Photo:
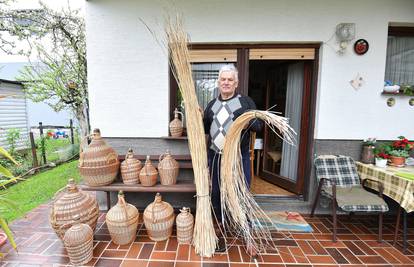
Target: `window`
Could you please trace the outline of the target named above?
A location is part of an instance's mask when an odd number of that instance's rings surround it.
[[[389,29],[387,49],[386,67],[385,74],[385,80],[389,80],[392,84],[405,85],[414,85],[414,27],[390,27]]]

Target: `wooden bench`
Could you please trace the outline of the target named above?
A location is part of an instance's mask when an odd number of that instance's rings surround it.
[[[80,188],[85,191],[101,191],[106,192],[107,200],[107,209],[109,210],[111,205],[110,192],[119,191],[121,190],[125,192],[171,192],[192,193],[196,193],[196,188],[193,180],[178,180],[176,184],[172,185],[162,185],[158,183],[155,186],[149,187],[142,186],[142,184],[131,185],[127,185],[123,184],[120,178],[120,172],[116,181],[110,185],[102,186],[89,186],[85,184],[80,184]],[[191,156],[189,155],[171,155],[179,163],[180,169],[192,169]],[[154,166],[157,167],[158,165],[159,155],[151,155],[150,158]],[[134,157],[140,160],[144,164],[147,155],[134,155]],[[125,159],[125,155],[121,155],[118,157],[121,162]]]

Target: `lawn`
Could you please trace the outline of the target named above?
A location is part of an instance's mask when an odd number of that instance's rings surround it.
[[[22,217],[28,212],[39,205],[48,201],[53,198],[53,197],[57,191],[66,185],[69,178],[74,178],[77,182],[81,179],[77,167],[79,161],[75,160],[58,166],[54,168],[29,177],[24,181],[18,183],[5,190],[7,194],[6,197],[10,200],[16,203],[20,210],[20,212],[12,211],[6,211],[3,216],[10,222],[15,219]]]

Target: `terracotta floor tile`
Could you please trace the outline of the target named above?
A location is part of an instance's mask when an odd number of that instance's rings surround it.
[[[328,252],[322,247],[318,241],[308,241],[309,244],[313,249],[316,253],[316,255],[328,255]]]
[[[148,267],[174,267],[174,264],[176,263],[172,262],[160,261],[155,261],[151,260],[150,262],[149,260]]]
[[[166,251],[176,251],[178,246],[178,243],[176,237],[170,237],[167,244]]]
[[[314,255],[311,255],[307,256],[310,262],[314,264],[334,264],[336,263],[334,259],[330,256],[324,256]]]
[[[100,241],[94,248],[93,255],[95,257],[100,257],[105,248],[108,246],[109,242],[104,241]]]
[[[296,263],[296,261],[295,259],[288,248],[282,247],[283,248],[279,248],[279,252],[280,256],[282,259],[284,263]]]
[[[175,263],[175,267],[200,267],[202,266],[201,264],[203,263],[199,262],[182,262],[178,261]]]
[[[279,255],[274,255],[262,254],[264,255],[259,255],[259,257],[263,263],[283,263],[282,257]]]
[[[390,247],[388,248],[384,248],[386,251],[398,259],[401,263],[406,264],[412,264],[413,262],[412,260],[402,253],[395,248],[394,247]]]
[[[213,257],[209,258],[205,257],[203,257],[203,262],[228,262],[228,254],[226,253],[216,253]]]
[[[166,247],[167,241],[169,240],[165,240],[165,241],[156,242],[154,249],[156,251],[164,251]]]
[[[145,243],[141,249],[141,251],[138,258],[141,259],[149,259],[153,250],[154,244],[147,243],[146,245]]]
[[[349,241],[344,241],[343,243],[347,246],[354,255],[365,255],[365,253],[355,244],[353,243],[355,242]]]
[[[298,240],[311,240],[315,239],[315,236],[311,233],[293,233],[292,236],[293,239]]]
[[[228,250],[229,261],[232,262],[236,263],[237,262],[242,262],[241,256],[240,255],[239,246],[230,246]]]
[[[346,258],[349,263],[354,264],[361,264],[361,261],[347,248],[338,248],[338,251]]]
[[[342,242],[344,241],[331,242],[333,241],[320,240],[322,241],[318,241],[323,248],[346,248],[346,245]]]
[[[119,245],[118,248],[120,250],[129,250],[129,249],[132,244],[132,242],[124,245]]]
[[[383,258],[379,256],[357,256],[359,260],[365,264],[387,264],[387,261]]]
[[[107,249],[117,249],[118,247],[118,245],[116,244],[112,241],[108,244]]]
[[[171,261],[175,261],[177,252],[156,251],[153,251],[151,256],[151,260],[158,260]]]
[[[308,259],[307,258],[303,253],[302,249],[298,247],[290,247],[289,250],[293,256],[295,258],[296,262],[301,263],[309,263]]]
[[[229,263],[203,263],[202,266],[205,267],[228,267],[230,266]]]
[[[129,260],[124,260],[120,266],[123,267],[146,267],[148,265],[148,261],[144,260],[135,260],[127,259]]]
[[[203,259],[198,255],[196,253],[194,247],[191,247],[189,248],[190,252],[190,261],[200,261]]]
[[[358,246],[366,255],[377,255],[375,251],[374,251],[369,247],[364,243],[366,242],[360,241],[354,241],[354,244]]]
[[[189,260],[190,250],[190,245],[186,244],[179,244],[178,246],[176,260],[179,261],[187,261]]]
[[[127,251],[123,250],[111,250],[105,249],[101,256],[101,257],[106,258],[121,258],[123,259],[127,253]]]
[[[394,264],[401,264],[401,263],[398,259],[388,252],[383,248],[375,248],[374,250],[383,258],[389,263]]]
[[[339,264],[347,264],[349,263],[345,257],[335,248],[326,248],[326,249],[333,259]]]
[[[111,267],[120,266],[122,262],[122,260],[106,259],[102,259],[102,258],[98,260],[95,266],[100,267]]]
[[[315,255],[316,253],[313,249],[309,244],[308,241],[300,240],[297,241],[297,242],[299,246],[302,250],[305,255]]]
[[[138,256],[140,252],[142,247],[142,243],[135,243],[134,241],[130,247],[125,257],[128,258],[132,258],[136,259]]]

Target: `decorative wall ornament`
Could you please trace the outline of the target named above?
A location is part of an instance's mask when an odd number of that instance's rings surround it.
[[[360,89],[364,83],[364,80],[360,74],[358,73],[354,79],[350,81],[351,86],[356,90]]]
[[[369,43],[364,39],[358,39],[354,44],[354,50],[357,55],[363,55],[368,51],[369,47]]]
[[[388,98],[387,100],[387,104],[390,108],[391,107],[395,105],[395,99],[391,97],[392,98]]]

